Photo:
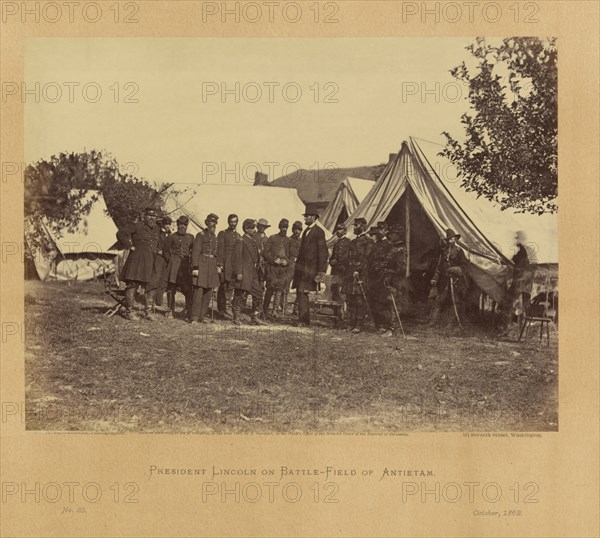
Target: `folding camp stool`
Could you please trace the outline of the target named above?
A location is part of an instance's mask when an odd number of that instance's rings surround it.
[[[114,300],[115,304],[107,309],[104,314],[106,316],[111,317],[118,313],[123,306],[124,308],[125,298],[125,291],[116,280],[114,273],[111,275],[104,274],[104,292]]]

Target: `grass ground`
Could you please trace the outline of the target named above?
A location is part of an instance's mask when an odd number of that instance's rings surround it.
[[[421,323],[405,321],[407,340],[400,336],[384,339],[370,332],[357,335],[325,327],[297,328],[282,324],[265,327],[235,327],[228,321],[192,326],[181,320],[127,321],[117,316],[108,319],[103,314],[109,304],[101,285],[26,282],[26,423],[28,429],[110,432],[245,433],[309,432],[330,433],[399,433],[415,431],[557,431],[558,349],[555,332],[549,347],[534,334],[523,344],[495,339],[478,330],[465,337],[427,328]]]

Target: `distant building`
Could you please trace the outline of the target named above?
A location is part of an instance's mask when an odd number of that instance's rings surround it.
[[[280,177],[269,183],[270,186],[279,187],[295,188],[300,198],[306,206],[322,214],[329,204],[333,200],[340,185],[348,176],[362,178],[372,181],[376,180],[384,169],[385,163],[380,165],[349,168],[340,168],[311,170],[299,169],[285,176]]]

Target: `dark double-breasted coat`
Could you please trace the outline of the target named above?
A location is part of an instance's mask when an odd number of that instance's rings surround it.
[[[299,291],[317,291],[317,284],[314,279],[320,271],[323,273],[327,270],[328,260],[328,251],[325,238],[325,234],[323,230],[315,224],[303,232],[298,255],[295,266],[294,279],[291,286]]]
[[[347,269],[344,278],[342,292],[346,294],[360,296],[362,293],[360,287],[354,281],[353,275],[355,271],[358,272],[358,279],[362,282],[363,289],[366,293],[367,287],[367,271],[368,261],[374,244],[367,234],[363,233],[351,241]]]
[[[300,244],[300,237],[297,237],[292,234],[289,238],[289,250],[290,262],[288,265],[287,279],[287,283],[286,287],[289,287],[290,283],[292,282],[295,270],[295,263],[298,256]]]
[[[344,277],[348,264],[351,240],[346,237],[340,237],[335,243],[333,247],[332,255],[328,263],[332,266],[331,274],[334,276]]]
[[[367,276],[369,296],[376,301],[385,301],[389,294],[384,284],[384,281],[387,275],[387,266],[389,262],[389,254],[393,246],[388,240],[381,240],[374,244],[370,252],[367,265]]]
[[[166,269],[164,273],[164,278],[167,283],[172,284],[178,284],[179,286],[186,287],[191,285],[191,256],[194,239],[193,235],[188,233],[181,234],[177,232],[168,236],[163,247],[163,255],[167,263]]]
[[[217,236],[217,260],[223,271],[223,277],[225,281],[229,282],[235,279],[235,276],[233,272],[233,259],[236,242],[240,239],[240,235],[237,231],[228,229],[220,231]]]
[[[130,224],[120,229],[117,233],[118,240],[131,250],[124,265],[122,275],[122,279],[126,281],[133,281],[146,284],[151,281],[155,270],[155,259],[160,249],[160,227],[157,225],[151,226],[142,221]]]
[[[259,280],[260,255],[259,247],[251,236],[245,234],[236,242],[233,260],[234,282],[234,288],[253,293],[262,292]],[[239,280],[236,277],[241,274],[243,279]]]
[[[450,282],[450,277],[454,275],[455,279],[454,283],[456,298],[458,299],[463,296],[468,285],[468,278],[466,272],[467,267],[469,263],[462,249],[455,245],[446,245],[441,252],[437,267],[433,278],[437,283],[437,288],[438,292],[437,299],[440,303],[446,300],[449,294]]]
[[[154,268],[152,277],[146,289],[152,290],[160,288],[165,282],[164,274],[167,266],[167,262],[164,253],[164,246],[169,234],[161,229],[159,234],[158,251],[154,258]]]
[[[192,282],[195,287],[210,288],[215,288],[219,286],[219,282],[217,258],[217,238],[215,234],[206,229],[196,235],[192,249],[192,270],[198,270],[198,275],[192,277]]]
[[[265,244],[263,252],[263,256],[266,262],[266,277],[267,285],[278,291],[283,291],[286,287],[288,272],[287,264],[290,264],[290,242],[289,237],[283,236],[278,233],[269,237]],[[275,263],[278,258],[280,263]],[[285,265],[281,264],[285,259]]]
[[[266,278],[266,261],[264,257],[264,250],[268,237],[265,232],[261,234],[257,232],[254,234],[253,238],[258,248],[260,255],[260,264],[259,279],[263,282]]]

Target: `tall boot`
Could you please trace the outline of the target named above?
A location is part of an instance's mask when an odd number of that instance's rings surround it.
[[[253,325],[266,325],[268,324],[261,319],[262,315],[262,311],[260,310],[253,310],[251,313],[251,319],[250,323]]]
[[[355,326],[352,330],[353,333],[358,333],[362,332],[363,328],[364,321],[366,308],[365,308],[364,304],[360,304],[355,306]]]
[[[233,324],[238,326],[242,324],[240,317],[241,310],[242,296],[238,295],[237,296],[234,291],[234,296],[232,302],[232,318]]]
[[[167,308],[166,317],[170,319],[174,317],[175,303],[175,292],[171,290],[167,290]]]
[[[279,317],[281,313],[282,309],[282,297],[283,293],[284,292],[278,291],[274,293],[273,304],[273,316],[275,317]],[[280,308],[281,306],[281,310],[280,312]]]
[[[441,306],[440,302],[436,300],[434,303],[432,311],[430,320],[428,324],[430,326],[435,326],[439,321],[441,310]]]
[[[135,314],[134,310],[136,286],[127,286],[125,290],[125,310],[124,315],[125,319],[132,320],[137,320],[140,318]]]
[[[154,290],[150,291],[146,291],[144,295],[144,319],[151,321],[155,320],[154,313],[153,314],[154,306]]]
[[[203,321],[207,323],[211,323],[211,318],[208,316],[208,312],[211,305],[212,293],[212,288],[205,288],[202,296],[201,307],[201,317],[200,321]]]
[[[266,317],[267,313],[268,315],[270,303],[273,296],[273,289],[269,287],[267,287],[264,298],[263,305],[263,309]]]
[[[189,289],[184,292],[185,299],[185,307],[186,319],[190,320],[192,315],[193,295],[193,289]]]

